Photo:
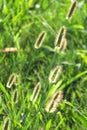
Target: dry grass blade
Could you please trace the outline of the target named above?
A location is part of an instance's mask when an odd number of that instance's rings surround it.
[[[43,43],[46,36],[46,32],[44,31],[42,31],[38,36],[34,45],[35,48],[38,49],[42,46]]]
[[[11,124],[11,122],[9,118],[7,118],[9,117],[5,118],[2,130],[10,130]]]
[[[15,47],[12,47],[8,48],[3,49],[5,50],[0,50],[0,52],[5,52],[3,53],[12,52],[17,52],[18,50],[19,49]]]
[[[61,74],[62,70],[62,66],[57,66],[51,70],[49,77],[49,82],[52,83],[56,83]]]
[[[31,101],[35,102],[37,99],[39,95],[41,88],[41,84],[42,83],[38,82],[35,87],[31,96],[30,101]]]
[[[66,18],[67,20],[70,19],[68,20],[72,19],[72,17],[76,9],[77,5],[77,1],[75,1],[77,0],[73,1],[68,11]]]
[[[50,113],[52,113],[56,111],[58,106],[61,101],[63,97],[63,91],[58,91],[60,92],[55,92],[51,97],[48,102],[45,108],[46,111]]]

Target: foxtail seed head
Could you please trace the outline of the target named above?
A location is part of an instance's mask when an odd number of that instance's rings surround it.
[[[72,17],[75,12],[77,6],[77,2],[78,1],[74,0],[71,5],[68,11],[66,18],[68,20],[72,19]]]
[[[62,66],[57,66],[51,70],[49,77],[49,82],[52,83],[56,83],[61,74],[62,70]]]
[[[11,74],[6,85],[7,88],[11,88],[13,84],[17,84],[17,78],[18,78],[17,74],[13,74],[15,73]]]
[[[55,51],[64,51],[65,50],[67,46],[67,42],[66,38],[62,38],[60,45],[60,47],[56,46],[55,47]]]
[[[11,122],[9,118],[7,118],[9,117],[5,118],[2,130],[10,130],[11,124]]]
[[[13,102],[16,104],[18,101],[18,90],[16,88],[13,92]]]
[[[55,92],[51,97],[48,102],[45,108],[46,111],[50,113],[52,113],[56,111],[58,106],[61,101],[63,97],[63,91],[58,91],[60,92]]]
[[[35,102],[37,99],[39,95],[41,88],[41,84],[42,83],[38,82],[35,87],[31,96],[30,101],[31,101]]]
[[[18,50],[19,49],[15,47],[12,47],[8,48],[3,49],[5,50],[0,50],[0,52],[5,52],[3,53],[12,52],[17,52]]]
[[[62,39],[66,37],[66,27],[64,26],[62,26],[58,32],[58,33],[55,39],[54,45],[58,47],[58,44],[60,44],[62,40]]]
[[[34,45],[35,48],[38,49],[41,47],[45,39],[46,35],[46,31],[42,31],[38,36]]]
[[[38,130],[44,130],[44,128],[40,127],[39,126]]]

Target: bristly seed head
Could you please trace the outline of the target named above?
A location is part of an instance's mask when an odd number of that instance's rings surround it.
[[[6,85],[7,88],[11,88],[13,84],[17,85],[18,75],[13,73],[14,74],[11,74]]]
[[[18,48],[14,47],[11,47],[7,48],[3,49],[5,50],[0,50],[0,52],[5,52],[3,53],[12,52],[17,52],[18,50]]]
[[[13,102],[16,104],[18,101],[18,90],[16,88],[13,92]]]
[[[56,111],[58,106],[61,101],[63,97],[63,91],[61,91],[57,92],[59,91],[55,92],[54,93],[51,97],[47,103],[46,107],[45,108],[46,111],[50,113],[52,113]]]
[[[38,36],[34,45],[35,48],[38,49],[41,47],[46,37],[46,31],[42,31]]]
[[[58,32],[58,33],[55,39],[54,45],[58,47],[58,44],[60,44],[62,40],[62,39],[66,37],[66,27],[64,26],[62,26]]]
[[[62,66],[58,66],[58,64],[56,67],[51,70],[49,77],[49,82],[51,83],[55,83],[59,80],[58,79],[60,76],[62,72]]]
[[[3,130],[10,130],[11,124],[11,122],[9,118],[7,118],[9,117],[5,118],[4,123],[2,129]]]
[[[77,6],[77,2],[78,1],[74,0],[71,5],[68,11],[66,18],[67,20],[71,20],[73,15],[75,12]]]
[[[38,82],[35,87],[31,96],[30,101],[31,101],[35,102],[37,99],[41,90],[41,84],[42,83]]]
[[[40,127],[39,126],[38,130],[44,130],[44,128]]]
[[[54,50],[57,51],[64,51],[65,50],[67,46],[67,42],[66,38],[62,38],[60,45],[60,47],[56,46],[55,46]]]

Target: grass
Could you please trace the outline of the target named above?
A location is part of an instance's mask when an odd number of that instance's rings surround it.
[[[49,0],[51,1],[43,0],[45,1],[37,0],[15,0],[17,1],[9,0],[0,0],[0,50],[4,50],[11,47],[15,47],[19,50],[15,52],[6,52],[0,51],[0,129],[7,130],[69,130],[87,130],[87,76],[87,37],[87,18],[86,9],[87,7],[86,0],[82,1],[78,0],[78,6],[76,10],[73,15],[71,20],[66,20],[66,16],[71,5],[71,0]],[[54,44],[56,36],[59,30],[62,26],[66,26],[66,35],[67,47],[64,51],[59,50],[55,51],[54,49],[55,45]],[[63,91],[63,97],[57,108],[55,112],[51,113],[45,109],[47,104],[49,100],[52,100],[52,96],[56,91]],[[55,83],[49,82],[49,78],[50,72],[57,66],[62,66],[62,71],[58,79]],[[46,37],[43,39],[43,34],[39,42],[43,40],[43,45],[39,48],[35,48],[35,43],[38,36],[42,32],[46,32]],[[35,94],[39,93],[39,96],[35,98],[36,101],[30,100],[33,93],[38,82],[39,82],[41,86],[41,90],[37,87]],[[8,89],[7,85],[9,78],[12,74],[17,75],[16,79],[14,79],[12,86]],[[55,97],[54,102],[58,103],[57,97]],[[54,79],[57,72],[57,69],[54,74]],[[11,84],[12,78],[10,82]]]

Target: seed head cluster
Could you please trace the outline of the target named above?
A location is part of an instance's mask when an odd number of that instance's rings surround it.
[[[64,95],[63,92],[64,91],[60,91],[56,90],[51,96],[47,102],[44,109],[45,109],[46,112],[51,113],[56,112],[58,107],[62,100]],[[66,27],[63,25],[59,30],[55,38],[54,43],[54,52],[59,51],[65,51],[65,50],[67,46],[67,41],[66,36],[67,30],[66,32]],[[48,80],[49,84],[56,84],[61,76],[62,75],[63,67],[61,65],[57,65],[53,68],[52,69],[49,74]],[[37,101],[41,91],[42,86],[40,81],[38,81],[33,90],[31,95],[30,100],[31,102],[35,102]],[[34,46],[35,49],[38,49],[42,47],[45,39],[47,35],[46,31],[44,31],[40,32],[40,33],[36,39]],[[18,75],[14,73],[9,76],[9,77],[6,85],[7,89],[11,89],[14,85],[16,86],[18,85],[17,81],[18,83]],[[71,20],[73,15],[74,15],[77,5],[77,1],[75,0],[74,1],[73,0],[66,16],[67,21],[68,20]],[[11,123],[10,118],[9,119],[8,117],[4,119],[3,128],[3,130],[10,130]],[[2,50],[0,50],[1,53],[7,53],[11,52],[12,53],[20,51],[15,47],[9,47],[11,48],[6,48]],[[14,104],[18,103],[18,90],[16,87],[13,92],[12,100],[14,103]],[[44,129],[40,127],[38,130],[42,130]]]

